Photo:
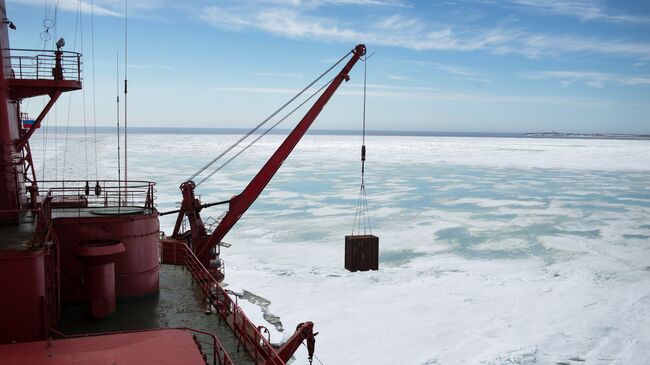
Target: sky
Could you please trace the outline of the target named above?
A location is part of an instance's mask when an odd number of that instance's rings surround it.
[[[153,127],[249,128],[260,122],[359,43],[365,43],[371,56],[367,62],[367,125],[370,130],[480,132],[569,132],[650,133],[650,1],[470,0],[436,1],[385,0],[289,0],[195,1],[146,0],[127,2],[115,0],[7,0],[8,17],[18,28],[9,33],[12,48],[51,49],[59,37],[66,38],[65,50],[83,52],[84,89],[62,97],[47,123],[62,125],[112,126],[116,124],[116,92],[125,72],[125,54],[127,50],[128,126]],[[351,72],[351,80],[342,85],[312,128],[356,130],[362,128],[364,64],[359,62]],[[25,100],[22,108],[35,117],[43,106],[44,100]],[[42,31],[52,35],[49,42],[42,41]],[[287,121],[284,129],[296,123],[297,117]]]

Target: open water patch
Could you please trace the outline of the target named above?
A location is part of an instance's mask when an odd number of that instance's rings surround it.
[[[572,257],[572,253],[555,248],[545,246],[538,237],[569,236],[576,236],[589,239],[599,238],[601,235],[599,230],[563,230],[552,224],[534,224],[527,226],[515,226],[502,229],[481,230],[471,231],[466,227],[453,227],[442,229],[436,232],[436,242],[448,245],[447,249],[437,252],[441,253],[451,253],[469,259],[491,260],[496,259],[523,259],[531,257],[539,258],[547,264],[551,264],[561,259]],[[512,243],[511,247],[503,246],[503,242]]]
[[[416,258],[419,257],[425,256],[426,254],[422,252],[415,251],[411,249],[402,249],[398,250],[394,250],[382,251],[379,258],[381,264],[386,266],[397,267],[405,265],[409,263]]]
[[[241,294],[237,293],[236,294],[240,299],[244,299],[253,304],[259,306],[263,314],[263,318],[269,323],[275,327],[278,332],[283,332],[283,326],[279,316],[275,315],[269,311],[269,307],[271,303],[271,301],[265,298],[255,294],[244,289]]]

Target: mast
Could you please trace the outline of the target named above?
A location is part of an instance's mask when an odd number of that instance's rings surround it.
[[[127,75],[128,53],[128,0],[125,0],[125,31],[124,48],[125,46],[124,55],[124,171],[125,189],[128,184],[128,134],[127,111]]]

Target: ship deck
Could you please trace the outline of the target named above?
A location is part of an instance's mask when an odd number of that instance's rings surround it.
[[[118,302],[116,312],[104,320],[90,320],[86,318],[84,306],[69,306],[62,308],[59,330],[67,335],[90,333],[97,333],[145,329],[183,327],[197,329],[215,334],[235,364],[255,364],[243,347],[237,352],[238,342],[231,330],[224,322],[220,323],[218,314],[204,314],[203,294],[200,288],[192,283],[191,275],[181,266],[161,265],[160,276],[160,290],[158,295],[135,300]]]
[[[0,345],[0,357],[5,365],[28,365],[47,364],[54,365],[77,364],[164,364],[205,365],[202,355],[193,339],[192,334],[184,330],[176,329],[164,329],[151,331],[71,338],[48,341],[39,341],[15,344]]]
[[[30,221],[31,218],[25,220],[25,222],[19,224],[9,223],[0,224],[0,251],[24,250],[30,248],[32,242],[34,237],[35,227],[36,227],[35,223]]]

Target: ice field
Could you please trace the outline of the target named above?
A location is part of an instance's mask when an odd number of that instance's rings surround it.
[[[240,294],[248,316],[271,330],[273,343],[290,336],[298,322],[313,321],[318,332],[315,364],[542,364],[650,364],[650,141],[501,138],[368,136],[367,185],[372,232],[380,238],[380,271],[351,274],[343,269],[344,236],[351,233],[359,186],[359,136],[306,136],[256,202],[224,240],[233,246],[223,250],[227,286]],[[181,197],[178,185],[235,139],[236,135],[192,135],[130,134],[129,139],[129,179],[156,180],[159,211],[175,209]],[[204,202],[223,200],[241,191],[282,139],[271,135],[197,189]],[[55,148],[53,135],[48,136],[46,146],[38,134],[31,140],[38,171],[42,171],[43,147],[46,151],[45,179],[63,178],[61,171],[54,176],[54,167],[66,166],[66,178],[85,178],[86,157],[82,134],[71,134],[66,151],[60,134]],[[97,146],[99,178],[116,178],[115,137],[100,133]],[[95,179],[94,143],[88,141],[89,179]],[[171,233],[175,215],[161,217],[161,230]],[[307,364],[305,348],[298,352],[294,364]],[[204,218],[221,214],[217,208],[202,212]]]

